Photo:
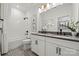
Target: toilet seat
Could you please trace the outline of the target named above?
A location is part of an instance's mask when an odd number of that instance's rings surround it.
[[[23,44],[30,44],[31,42],[31,40],[29,39],[25,39],[27,40],[23,40]]]

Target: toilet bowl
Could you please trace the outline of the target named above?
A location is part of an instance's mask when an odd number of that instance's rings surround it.
[[[31,47],[31,40],[29,39],[25,39],[27,40],[23,40],[23,48],[24,50],[32,48]]]

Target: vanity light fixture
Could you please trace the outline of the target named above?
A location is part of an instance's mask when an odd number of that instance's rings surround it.
[[[39,8],[39,13],[40,13],[47,10],[47,6],[48,8],[47,4],[42,4]]]
[[[48,9],[58,6],[58,5],[62,5],[64,3],[45,3],[47,4],[42,4],[39,8],[39,13],[41,13],[48,10]]]

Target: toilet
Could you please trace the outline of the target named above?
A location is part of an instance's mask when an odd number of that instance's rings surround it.
[[[23,41],[23,50],[30,49],[31,47],[31,39],[29,38],[25,39]]]

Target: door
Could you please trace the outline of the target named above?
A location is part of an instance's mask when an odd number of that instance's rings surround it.
[[[79,51],[77,50],[65,47],[61,47],[60,50],[61,48],[60,53],[62,56],[79,56]]]
[[[46,56],[57,56],[58,54],[58,47],[54,44],[47,42],[46,43]]]
[[[36,36],[32,36],[31,39],[32,43],[31,44],[31,50],[37,54],[38,54],[38,43],[37,38],[34,37]]]
[[[39,56],[44,56],[45,54],[45,41],[42,40],[38,40],[38,46],[39,50],[38,48],[39,54],[38,52]]]
[[[1,52],[1,42],[2,36],[1,29],[0,31],[0,54]]]

